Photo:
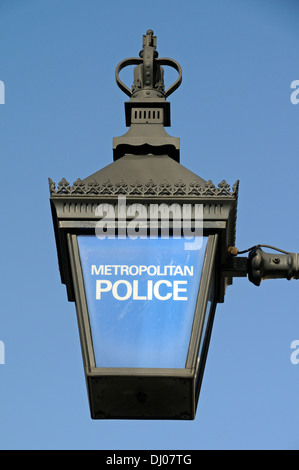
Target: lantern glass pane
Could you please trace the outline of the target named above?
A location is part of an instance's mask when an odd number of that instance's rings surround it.
[[[173,368],[184,368],[186,361],[207,242],[207,237],[201,237],[186,245],[186,238],[117,238],[98,239],[95,235],[81,235],[77,237],[88,309],[96,367]]]

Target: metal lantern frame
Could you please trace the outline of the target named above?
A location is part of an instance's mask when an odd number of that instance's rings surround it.
[[[210,181],[206,181],[180,164],[179,138],[170,137],[164,129],[170,126],[170,104],[165,100],[182,82],[182,73],[180,65],[172,59],[158,57],[156,46],[157,41],[151,29],[143,37],[143,48],[138,58],[125,59],[116,67],[116,83],[131,98],[125,105],[126,126],[130,127],[125,135],[113,138],[113,154],[114,162],[83,180],[78,179],[71,185],[63,178],[57,185],[50,179],[50,197],[61,279],[66,286],[69,301],[75,302],[91,413],[93,419],[194,419],[204,372],[211,334],[216,304],[224,301],[226,287],[232,283],[232,275],[247,275],[246,266],[236,266],[239,262],[231,259],[228,248],[234,246],[238,192],[238,182],[231,187],[223,180],[217,187]],[[91,328],[77,237],[81,235],[94,235],[98,218],[96,209],[98,205],[106,203],[118,208],[119,196],[125,196],[127,205],[141,202],[147,209],[147,227],[151,223],[148,210],[151,204],[176,204],[182,207],[187,203],[191,208],[191,225],[196,223],[196,205],[203,205],[203,236],[208,238],[201,277],[198,287],[196,304],[185,367],[172,369],[167,368],[115,367],[96,367]],[[135,65],[132,91],[122,83],[119,77],[120,70],[128,65]],[[174,67],[178,73],[178,79],[165,91],[162,66]],[[162,216],[157,219],[157,230],[161,229]],[[126,225],[131,221],[126,210]],[[116,227],[124,221],[115,220]],[[181,228],[185,222],[181,216]]]
[[[228,247],[234,243],[238,186],[237,182],[231,191],[225,180],[216,187],[210,182],[205,182],[170,158],[166,156],[168,168],[175,166],[172,177],[177,177],[175,184],[161,179],[161,175],[153,175],[149,182],[135,180],[134,170],[145,164],[143,156],[133,156],[131,166],[120,180],[119,163],[125,164],[126,156],[85,180],[77,180],[71,187],[64,178],[57,186],[50,180],[50,196],[60,269],[61,279],[66,286],[69,300],[75,302],[91,416],[95,419],[194,419],[204,372],[217,302],[223,302],[226,286],[232,283],[231,276],[223,274],[222,270],[228,255]],[[77,239],[77,235],[94,235],[97,221],[95,210],[98,204],[107,203],[117,206],[119,195],[125,195],[127,204],[132,204],[141,201],[144,205],[165,203],[170,204],[203,204],[203,233],[208,239],[201,279],[199,286],[193,324],[185,368],[181,369],[151,368],[96,368],[88,309]],[[153,167],[155,156],[146,159],[149,167]],[[103,182],[103,178],[107,176],[107,170],[110,180]],[[150,185],[153,193],[148,195]],[[182,178],[190,179],[186,184]],[[160,178],[160,183],[153,182]]]

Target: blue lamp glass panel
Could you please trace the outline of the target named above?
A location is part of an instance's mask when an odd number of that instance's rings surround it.
[[[197,249],[186,249],[185,238],[139,238],[135,239],[125,238],[109,238],[102,240],[92,235],[77,236],[87,302],[96,366],[97,367],[171,368],[184,368],[187,356],[194,315],[207,241],[207,237],[203,237],[197,243]]]

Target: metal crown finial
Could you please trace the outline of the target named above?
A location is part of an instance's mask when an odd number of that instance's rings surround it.
[[[139,54],[139,58],[129,58],[120,62],[116,68],[115,75],[117,84],[121,90],[131,98],[135,98],[141,94],[137,92],[145,90],[150,91],[150,93],[146,93],[146,98],[166,98],[176,90],[180,86],[182,79],[182,71],[180,66],[175,60],[167,58],[158,58],[158,53],[156,50],[157,42],[157,38],[154,34],[153,30],[149,29],[143,37],[143,48]],[[131,90],[120,80],[119,75],[120,72],[125,66],[136,65],[134,72],[134,82]],[[171,67],[176,69],[179,75],[177,80],[164,92],[164,71],[162,65]]]
[[[166,98],[177,89],[182,80],[182,73],[180,65],[174,60],[166,58],[158,58],[158,52],[156,51],[157,39],[153,31],[149,29],[143,37],[143,48],[139,54],[139,58],[128,58],[119,63],[116,69],[116,81],[121,90],[129,96],[130,100],[125,103],[126,125],[131,129],[123,136],[113,138],[113,151],[115,160],[129,153],[134,154],[147,154],[149,153],[157,155],[166,154],[177,161],[179,161],[179,139],[169,136],[163,127],[170,127],[170,103],[166,101]],[[119,73],[123,68],[130,65],[136,65],[134,69],[134,81],[131,90],[120,80]],[[164,80],[164,70],[162,65],[173,67],[178,71],[179,75],[177,80],[165,91]]]

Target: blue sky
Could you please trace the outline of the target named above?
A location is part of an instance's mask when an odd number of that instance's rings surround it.
[[[114,78],[115,67],[122,59],[138,55],[144,33],[151,27],[157,36],[160,57],[172,57],[182,65],[183,84],[171,98],[172,125],[168,133],[181,139],[181,163],[200,176],[217,184],[225,178],[231,185],[240,180],[236,245],[242,250],[261,242],[294,252],[299,251],[298,231],[299,105],[291,103],[291,82],[299,79],[298,42],[299,3],[294,0],[208,0],[153,0],[148,6],[136,1],[78,0],[0,0],[0,79],[5,85],[5,104],[0,105],[1,203],[1,285],[0,340],[5,346],[5,364],[0,364],[0,449],[299,449],[299,365],[291,362],[291,343],[299,338],[298,281],[277,280],[265,281],[257,288],[246,279],[236,279],[227,291],[225,303],[218,305],[196,420],[190,422],[144,421],[94,421],[90,420],[74,304],[67,302],[65,287],[60,282],[49,202],[48,176],[57,182],[63,177],[71,181],[88,176],[112,162],[112,138],[125,133],[124,108],[125,95],[117,88]],[[131,76],[124,73],[123,77],[131,84]]]

